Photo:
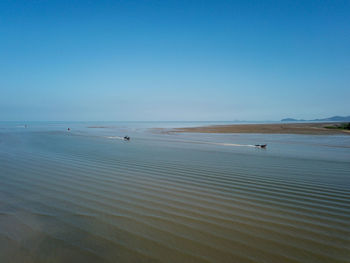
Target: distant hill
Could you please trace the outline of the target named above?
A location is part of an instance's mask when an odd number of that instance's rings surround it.
[[[344,116],[346,117],[340,116],[335,116],[331,117],[322,119],[317,119],[309,120],[299,119],[287,118],[280,120],[283,122],[300,122],[309,121],[314,122],[312,121],[319,122],[350,122],[350,116]]]

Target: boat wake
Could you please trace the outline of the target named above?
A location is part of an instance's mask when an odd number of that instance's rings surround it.
[[[214,142],[206,141],[188,140],[161,140],[164,141],[168,141],[182,143],[202,144],[209,145],[227,146],[232,147],[250,147],[257,148],[258,146],[250,144],[239,144],[222,142]]]
[[[225,143],[216,143],[208,142],[208,144],[220,145],[225,146],[241,147],[258,147],[255,145],[245,144],[241,144]]]
[[[115,139],[124,140],[124,137],[116,136],[106,136],[105,138],[111,139]]]

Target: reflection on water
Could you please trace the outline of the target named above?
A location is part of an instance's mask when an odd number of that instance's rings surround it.
[[[97,124],[89,123],[33,123],[24,128],[14,124],[2,123],[0,128],[0,262],[349,262],[350,250],[350,136],[257,135],[181,134],[158,134],[146,129],[162,124],[146,123],[129,125],[117,123],[99,125],[107,128],[86,128]],[[238,145],[253,145],[259,143],[268,143],[266,150]],[[119,139],[128,134],[132,141],[128,142]],[[66,131],[68,124],[72,131]]]

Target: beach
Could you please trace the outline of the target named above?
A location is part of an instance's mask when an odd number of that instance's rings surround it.
[[[289,123],[267,124],[243,124],[221,125],[215,125],[209,126],[197,127],[175,128],[169,132],[177,132],[200,133],[251,133],[274,134],[298,134],[321,135],[344,134],[350,135],[350,130],[331,129],[325,127],[330,127],[341,124],[340,123],[336,123]]]

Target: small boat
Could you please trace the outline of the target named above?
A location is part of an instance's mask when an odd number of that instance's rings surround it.
[[[130,141],[130,137],[128,136],[124,136],[123,139],[127,141]]]
[[[266,148],[267,144],[256,144],[255,147],[264,148]]]

